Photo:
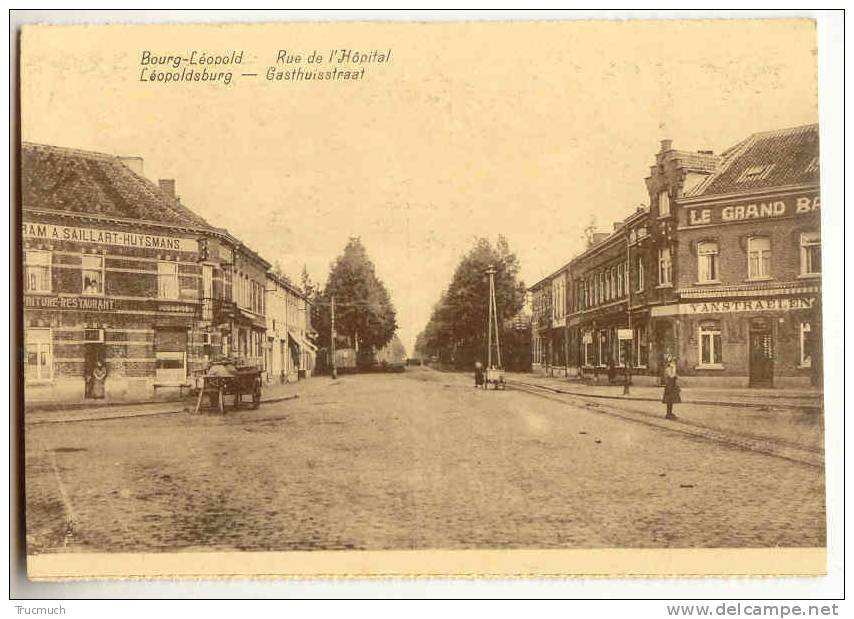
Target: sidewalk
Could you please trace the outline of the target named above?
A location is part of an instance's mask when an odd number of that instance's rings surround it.
[[[59,423],[169,414],[194,411],[196,404],[196,396],[185,396],[184,398],[167,401],[151,402],[136,402],[108,403],[85,407],[74,404],[61,408],[57,405],[32,407],[24,410],[25,424]],[[261,405],[297,398],[310,387],[329,382],[327,377],[319,376],[289,384],[271,384],[263,387]],[[230,412],[231,398],[227,399],[226,413]],[[244,406],[248,406],[248,401]]]
[[[823,409],[823,395],[820,390],[802,389],[764,389],[689,387],[682,386],[681,391],[682,402],[701,405],[768,408]],[[552,377],[529,373],[506,372],[505,376],[507,380],[540,385],[556,388],[567,394],[598,398],[655,402],[661,402],[663,387],[631,384],[629,395],[623,395],[623,384],[609,384],[605,378],[598,384],[571,378]]]

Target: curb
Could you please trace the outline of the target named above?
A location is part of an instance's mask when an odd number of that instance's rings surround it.
[[[64,419],[60,418],[25,420],[25,425],[38,425],[82,422],[119,419],[144,417],[176,414],[185,412],[189,412],[189,408],[185,407],[178,410],[156,411],[147,412],[143,411],[126,414],[118,414],[70,418]],[[267,399],[262,399],[260,405],[275,403],[300,398],[299,394],[290,394],[290,395]]]

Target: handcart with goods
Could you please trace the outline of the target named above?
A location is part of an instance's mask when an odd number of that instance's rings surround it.
[[[233,396],[233,406],[236,410],[243,402],[244,397],[251,397],[252,409],[259,408],[261,399],[261,369],[255,365],[241,365],[238,361],[227,359],[212,362],[207,370],[200,378],[201,384],[196,406],[195,413],[199,413],[203,408],[213,409],[221,414],[225,412],[225,396]],[[206,407],[202,405],[207,397],[208,403]]]

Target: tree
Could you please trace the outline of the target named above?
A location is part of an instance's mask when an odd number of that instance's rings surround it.
[[[485,361],[487,342],[487,327],[489,292],[487,270],[490,265],[496,269],[495,289],[499,323],[502,329],[502,341],[506,343],[504,352],[509,360],[513,355],[513,351],[509,350],[515,340],[509,337],[508,328],[505,324],[521,310],[525,301],[525,285],[517,279],[520,265],[505,236],[499,236],[494,247],[485,237],[476,239],[473,247],[462,259],[456,268],[450,284],[434,307],[431,317],[418,339],[422,354],[438,357],[441,361],[461,367],[469,367],[477,360]]]
[[[309,300],[313,299],[316,291],[314,282],[312,280],[308,272],[306,265],[304,263],[300,277],[300,286],[303,293]]]
[[[390,342],[397,328],[396,313],[389,294],[381,280],[377,277],[374,265],[368,256],[366,250],[359,237],[351,237],[341,254],[332,265],[323,291],[317,294],[317,305],[320,309],[317,326],[322,346],[329,347],[331,323],[331,303],[334,296],[336,334],[347,341],[340,343],[336,339],[336,346],[342,345],[357,348],[361,361],[367,361],[373,353]]]

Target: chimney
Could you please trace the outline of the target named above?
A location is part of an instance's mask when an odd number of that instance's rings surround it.
[[[138,176],[144,176],[143,169],[143,158],[136,156],[121,156],[117,158],[127,167]]]
[[[170,197],[174,199],[178,200],[178,196],[176,195],[175,184],[175,179],[159,179],[158,184],[162,192],[166,194]]]
[[[672,140],[670,139],[662,139],[661,142],[661,147],[660,151],[665,152],[671,150],[672,146]]]

